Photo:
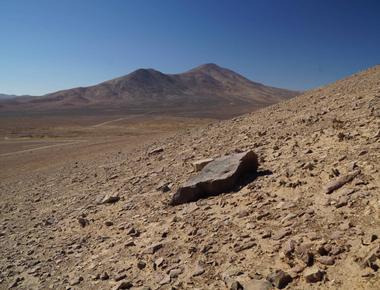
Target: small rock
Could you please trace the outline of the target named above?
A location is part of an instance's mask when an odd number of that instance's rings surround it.
[[[148,247],[144,252],[144,253],[149,254],[153,254],[157,252],[157,251],[163,247],[163,244],[161,243],[158,243],[154,244]]]
[[[321,281],[322,281],[323,278],[326,272],[322,271],[316,267],[310,267],[312,268],[308,268],[304,271],[303,275],[305,278],[306,282],[311,283],[315,283]]]
[[[262,239],[266,239],[271,237],[272,234],[271,231],[267,230],[268,231],[264,231],[261,236]]]
[[[138,261],[137,265],[138,269],[142,270],[143,269],[146,267],[146,262],[141,260],[139,261]]]
[[[114,289],[117,290],[129,289],[133,287],[133,284],[131,282],[127,281],[123,281],[121,282],[117,285],[116,285]]]
[[[325,265],[332,265],[336,262],[335,261],[334,257],[328,256],[323,256],[319,257],[317,261],[322,264]]]
[[[293,232],[289,229],[281,229],[273,235],[270,237],[274,240],[280,240],[286,236],[290,235]]]
[[[159,183],[157,187],[156,186],[156,190],[160,191],[164,193],[170,191],[171,189],[169,185],[171,184],[168,182],[162,181],[164,182]]]
[[[70,279],[69,284],[70,286],[74,286],[80,284],[81,281],[83,281],[83,277],[79,276],[80,277],[72,277],[74,278]]]
[[[133,227],[131,228],[127,231],[127,235],[131,236],[132,237],[138,237],[140,234],[140,232]]]
[[[285,288],[292,280],[292,277],[287,273],[281,270],[277,270],[269,275],[268,274],[267,280],[272,283],[273,286],[278,288],[281,289]]]
[[[80,217],[79,216],[78,221],[79,223],[82,228],[83,228],[89,224],[89,221],[87,219]]]
[[[338,189],[347,183],[352,181],[360,172],[360,170],[358,170],[345,175],[344,175],[326,185],[325,190],[325,192],[326,194],[330,194],[334,191]]]
[[[113,222],[111,221],[106,221],[103,223],[107,226],[112,226],[113,224]]]
[[[169,275],[165,275],[161,281],[159,281],[159,284],[162,285],[169,284],[171,280],[170,276]]]
[[[353,227],[353,225],[350,221],[346,221],[342,223],[339,227],[340,230],[345,231]]]
[[[244,287],[241,285],[239,281],[233,281],[230,287],[230,290],[244,290]]]
[[[336,208],[340,208],[347,205],[349,200],[349,197],[345,196],[342,196],[337,202],[335,205]]]
[[[164,151],[165,150],[161,147],[159,147],[151,149],[148,153],[148,155],[155,155]]]
[[[14,288],[18,286],[20,282],[24,280],[24,278],[22,277],[16,277],[13,282],[9,285],[9,288]]]
[[[161,257],[159,258],[154,262],[154,266],[157,267],[161,266],[163,264],[164,260],[165,259]]]
[[[182,275],[183,270],[180,268],[176,268],[171,270],[170,269],[169,276],[172,278],[177,278],[181,273]]]
[[[107,195],[102,199],[101,203],[104,204],[110,203],[109,204],[118,202],[120,199],[120,197],[116,195]]]
[[[128,276],[125,274],[121,274],[117,276],[113,279],[117,282],[123,280]]]
[[[103,280],[108,280],[109,278],[109,276],[107,272],[103,272],[100,276],[100,279]]]
[[[197,264],[192,274],[193,277],[199,276],[203,274],[205,271],[205,269],[199,264]]]
[[[370,245],[373,242],[378,239],[378,236],[375,234],[367,234],[369,235],[365,235],[362,239],[362,244],[366,246]]]
[[[290,240],[286,242],[283,247],[283,252],[285,256],[289,256],[293,253],[295,249],[296,243],[294,240]]]
[[[241,282],[244,290],[271,290],[273,289],[272,285],[269,281],[262,279],[254,279],[247,281],[243,281]]]
[[[247,241],[249,242],[244,242],[244,243],[240,245],[236,245],[234,249],[236,253],[249,249],[255,246],[256,246],[256,242],[254,241]]]

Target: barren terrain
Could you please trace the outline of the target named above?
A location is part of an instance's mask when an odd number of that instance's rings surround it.
[[[54,155],[72,146],[77,152],[62,164],[23,172],[19,178],[8,173],[0,185],[1,209],[0,238],[0,288],[31,289],[267,289],[276,288],[299,289],[378,289],[380,282],[380,173],[380,67],[378,66],[323,88],[313,90],[291,100],[231,120],[217,122],[166,136],[158,134],[157,138],[135,143],[132,148],[125,143],[111,143],[112,150],[98,151],[99,146],[108,146],[106,141],[100,145],[81,147],[81,143],[50,148],[48,157],[54,164]],[[259,157],[259,174],[249,182],[238,186],[231,192],[176,206],[168,205],[172,195],[194,172],[192,163],[200,159],[217,157],[252,149]],[[96,130],[109,129],[121,123],[129,135],[137,125],[122,116],[116,116],[114,120],[108,118],[82,121],[80,137],[96,138]],[[76,126],[73,122],[71,129],[53,136],[45,131],[17,138],[29,137],[28,142],[39,134],[55,140],[50,146],[75,139]],[[5,130],[10,139],[2,141],[2,154],[38,148],[45,137],[38,137],[39,143],[9,145],[14,137]],[[1,168],[6,168],[17,154],[26,158],[43,150],[1,156]],[[330,186],[344,180],[339,187]],[[158,120],[149,124],[154,128]]]

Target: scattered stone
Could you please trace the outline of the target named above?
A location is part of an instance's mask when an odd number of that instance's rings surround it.
[[[192,274],[193,277],[199,276],[203,274],[205,271],[205,269],[199,264],[197,264]]]
[[[79,216],[78,221],[79,223],[82,228],[87,227],[85,226],[89,225],[89,221],[87,219],[80,217]]]
[[[353,225],[350,221],[347,221],[343,222],[340,226],[339,224],[339,229],[343,231],[345,231],[353,227]]]
[[[181,273],[182,275],[183,271],[181,268],[176,268],[171,270],[170,269],[169,276],[172,278],[177,278]]]
[[[332,265],[336,262],[335,261],[334,257],[328,256],[323,256],[319,257],[317,261],[322,264],[325,265]]]
[[[157,190],[163,192],[163,193],[168,192],[171,190],[170,185],[169,187],[170,183],[168,182],[162,181],[164,182],[159,183],[156,189]]]
[[[241,285],[239,281],[233,281],[230,287],[230,290],[244,290],[244,287]]]
[[[286,229],[281,229],[273,235],[270,237],[274,240],[280,240],[286,236],[290,235],[293,232],[289,229],[284,228]]]
[[[133,287],[133,284],[129,281],[123,281],[121,282],[117,285],[116,285],[114,289],[117,290],[129,289]]]
[[[154,244],[148,247],[144,252],[146,254],[153,254],[157,252],[157,251],[163,247],[163,244],[161,243],[157,243],[155,244]]]
[[[109,227],[110,226],[114,225],[113,224],[113,222],[108,220],[109,221],[105,221],[104,224]]]
[[[247,241],[249,242],[244,242],[244,243],[240,245],[241,244],[237,244],[234,248],[235,252],[237,253],[251,248],[255,246],[256,246],[256,242],[254,241]]]
[[[18,277],[17,276],[9,286],[9,288],[14,288],[18,286],[20,282],[24,280],[24,278],[19,276]]]
[[[171,280],[170,276],[169,275],[165,275],[162,280],[159,281],[159,284],[162,285],[169,284]]]
[[[287,273],[282,270],[276,270],[276,271],[268,275],[267,280],[272,283],[273,286],[277,288],[282,289],[286,287],[291,281],[292,283],[292,277]]]
[[[163,264],[164,260],[165,259],[161,257],[157,259],[154,263],[155,268],[158,267],[159,267]]]
[[[315,283],[321,281],[322,281],[323,278],[325,274],[325,272],[321,270],[316,267],[313,267],[305,269],[303,275],[305,278],[306,282],[311,283]]]
[[[213,158],[206,158],[208,159],[204,159],[192,162],[192,166],[193,166],[195,171],[198,172],[202,170],[205,166],[214,160]]]
[[[161,147],[159,147],[151,149],[148,153],[148,155],[155,155],[159,153],[161,153],[165,150]]]
[[[138,269],[142,270],[143,269],[146,267],[146,262],[141,260],[139,261],[138,261],[137,265]]]
[[[172,197],[171,204],[174,205],[195,201],[201,198],[229,191],[234,187],[242,176],[248,173],[255,173],[258,166],[258,162],[257,155],[251,151],[240,153],[238,153],[231,155],[218,158],[206,165],[199,174],[190,178]]]
[[[132,237],[138,237],[140,234],[140,232],[133,227],[132,227],[127,231],[127,235],[131,236]]]
[[[378,270],[380,267],[380,246],[376,246],[372,248],[365,257],[361,259],[361,265],[363,268],[367,267],[371,268],[375,271],[379,271]]]
[[[70,286],[74,286],[80,284],[81,282],[82,280],[83,282],[83,277],[79,276],[78,277],[74,277],[69,280],[69,284]]]
[[[295,249],[296,243],[294,240],[290,240],[286,242],[283,247],[283,251],[284,255],[289,257],[293,253]]]
[[[375,234],[367,234],[369,235],[365,235],[362,239],[362,244],[366,246],[370,245],[373,242],[378,239],[378,236]]]
[[[252,279],[248,281],[242,281],[241,283],[243,287],[244,290],[272,290],[273,288],[272,284],[268,281],[263,279]]]
[[[100,276],[100,279],[103,280],[108,280],[109,278],[109,276],[107,272],[103,272]]]
[[[101,201],[102,204],[107,204],[107,203],[109,204],[118,202],[120,199],[121,198],[117,195],[106,195]]]
[[[345,175],[344,175],[326,185],[325,190],[325,192],[326,194],[330,194],[334,191],[338,189],[347,183],[352,181],[360,172],[360,170],[358,170]]]
[[[349,200],[349,197],[347,196],[343,196],[340,198],[339,199],[335,205],[336,208],[340,208],[347,205]]]
[[[113,279],[117,282],[123,280],[128,276],[125,274],[121,274],[117,276]]]
[[[262,239],[266,239],[271,237],[272,234],[271,231],[267,230],[268,231],[264,231],[261,236]]]

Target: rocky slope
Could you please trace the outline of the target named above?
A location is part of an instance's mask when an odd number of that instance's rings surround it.
[[[229,121],[219,122],[200,129],[187,131],[148,146],[143,146],[133,153],[117,152],[92,161],[69,164],[55,171],[31,173],[28,178],[1,183],[0,288],[39,289],[267,289],[271,287],[293,289],[377,289],[380,284],[380,206],[379,201],[380,171],[380,65],[320,89],[313,90],[291,100]],[[194,173],[191,163],[198,160],[252,149],[259,156],[259,176],[232,192],[176,206],[169,206],[171,195]],[[331,189],[331,183],[340,180],[352,172],[356,174],[339,188]]]
[[[108,108],[145,109],[151,111],[158,108],[179,107],[204,110],[204,107],[221,106],[231,107],[236,106],[247,106],[253,109],[276,103],[282,100],[290,98],[298,94],[297,92],[265,86],[259,83],[255,83],[232,71],[213,64],[206,64],[181,74],[165,74],[153,69],[139,69],[125,76],[101,83],[97,85],[88,87],[82,87],[56,92],[40,97],[24,97],[1,102],[0,107],[3,111],[12,110],[31,109],[40,110],[84,108]]]

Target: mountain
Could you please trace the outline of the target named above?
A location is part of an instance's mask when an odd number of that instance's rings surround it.
[[[205,64],[181,74],[165,74],[153,69],[139,69],[125,76],[111,80],[89,87],[80,87],[56,92],[39,97],[31,97],[2,102],[3,109],[18,109],[22,108],[35,109],[100,108],[141,108],[145,109],[178,107],[205,108],[215,106],[239,106],[243,108],[262,107],[293,97],[298,94],[297,92],[266,86],[262,84],[253,82],[231,70],[223,68],[214,64]]]
[[[362,289],[379,289],[380,275],[380,65],[324,87],[313,90],[287,101],[236,118],[181,132],[150,144],[143,144],[131,153],[123,147],[117,147],[107,154],[99,154],[93,159],[76,162],[68,161],[66,165],[32,172],[27,177],[1,183],[2,197],[2,220],[0,257],[3,276],[0,280],[0,288],[4,290],[18,281],[17,288],[65,289],[73,286],[77,289]],[[172,194],[196,173],[191,164],[197,161],[241,152],[252,149],[258,156],[259,165],[258,174],[248,176],[230,192],[175,206],[169,204]],[[220,182],[215,182],[215,186],[225,186]]]
[[[4,94],[0,94],[0,100],[9,99],[11,99],[17,97],[16,95],[10,95]]]

